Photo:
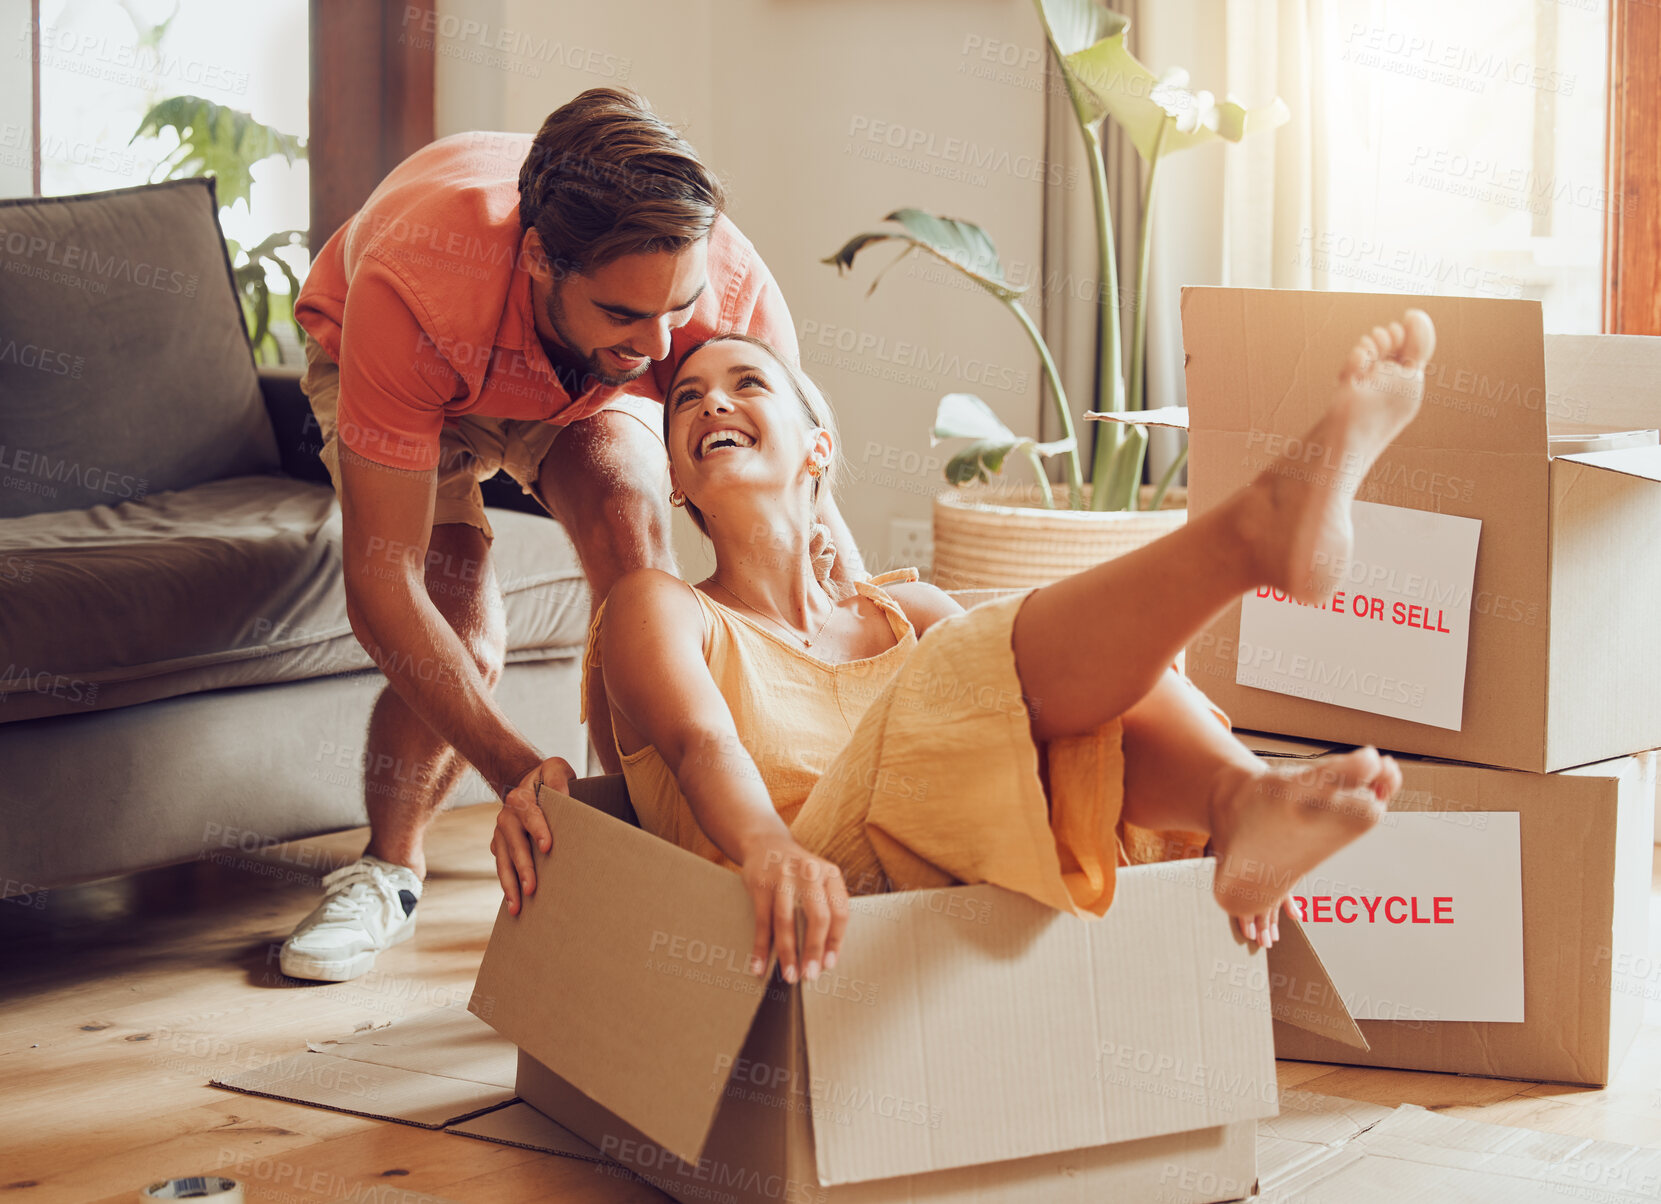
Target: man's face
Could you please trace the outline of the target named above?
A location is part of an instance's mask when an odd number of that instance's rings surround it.
[[[595,381],[615,386],[633,381],[669,354],[672,332],[690,321],[694,305],[706,286],[707,240],[701,240],[683,251],[627,254],[585,275],[572,272],[556,278],[542,253],[534,229],[524,235],[535,243],[531,261],[532,291],[538,334],[567,353],[556,360],[556,367],[582,375],[582,391]]]

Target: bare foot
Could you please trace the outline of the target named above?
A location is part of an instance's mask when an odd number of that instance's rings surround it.
[[[1371,828],[1386,813],[1388,801],[1401,785],[1401,774],[1395,760],[1367,747],[1310,761],[1266,764],[1256,771],[1229,766],[1217,774],[1209,802],[1212,847],[1218,859],[1214,891],[1219,904],[1238,921],[1243,936],[1267,948],[1278,938],[1278,914],[1294,883],[1333,853]]]
[[[1362,335],[1347,359],[1328,411],[1290,453],[1263,471],[1245,492],[1253,518],[1247,525],[1247,537],[1259,546],[1258,566],[1264,583],[1282,589],[1301,602],[1318,602],[1330,596],[1341,581],[1353,544],[1350,506],[1357,489],[1385,447],[1406,427],[1418,411],[1423,391],[1423,368],[1435,346],[1435,332],[1429,317],[1421,310],[1409,309],[1401,320]]]

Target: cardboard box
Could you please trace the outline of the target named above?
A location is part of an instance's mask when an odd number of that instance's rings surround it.
[[[1327,409],[1340,366],[1359,334],[1416,306],[1432,316],[1438,335],[1421,412],[1367,476],[1359,500],[1481,519],[1461,727],[1456,731],[1320,701],[1322,683],[1311,676],[1307,698],[1237,684],[1241,606],[1235,602],[1187,648],[1187,672],[1241,727],[1539,772],[1594,762],[1661,746],[1661,624],[1654,620],[1661,570],[1661,447],[1630,447],[1548,458],[1548,436],[1661,427],[1661,339],[1626,336],[1544,336],[1536,301],[1188,287],[1182,301],[1190,434],[1189,507],[1195,515],[1213,507],[1290,448],[1319,472],[1329,469],[1322,451],[1294,444]]]
[[[1607,1085],[1640,1028],[1646,995],[1654,992],[1648,944],[1655,758],[1625,757],[1545,775],[1401,757],[1404,786],[1391,806],[1392,813],[1440,812],[1456,825],[1482,813],[1518,812],[1521,856],[1524,1018],[1521,1023],[1439,1021],[1426,1014],[1406,1014],[1402,1020],[1357,1020],[1371,1048],[1364,1051],[1276,1023],[1276,1051],[1283,1058],[1593,1085]],[[1314,756],[1330,750],[1329,746],[1241,732],[1247,745],[1267,757]],[[1333,973],[1340,993],[1347,989],[1335,963]],[[1311,923],[1318,948],[1324,934]]]
[[[499,914],[469,1007],[520,1047],[518,1096],[608,1156],[681,1200],[806,1201],[1097,1201],[1108,1198],[1214,1201],[1245,1196],[1255,1180],[1255,1122],[1277,1108],[1271,1012],[1353,1042],[1360,1037],[1296,924],[1288,925],[1271,961],[1238,942],[1212,896],[1210,859],[1122,869],[1113,907],[1103,921],[1082,922],[990,885],[856,898],[843,953],[834,971],[796,987],[750,977],[744,968],[753,935],[751,902],[738,876],[628,825],[621,777],[574,781],[571,796],[538,792],[557,840],[538,870],[539,887],[518,918]]]

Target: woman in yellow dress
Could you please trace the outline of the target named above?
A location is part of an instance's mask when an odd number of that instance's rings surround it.
[[[776,952],[787,982],[834,965],[853,894],[989,881],[1075,915],[1101,916],[1111,903],[1117,864],[1210,851],[1218,857],[1215,896],[1246,939],[1272,945],[1279,911],[1294,881],[1378,820],[1401,781],[1395,762],[1369,747],[1291,767],[1272,767],[1246,750],[1196,686],[1172,667],[1179,650],[1236,596],[1267,584],[1308,602],[1328,597],[1350,549],[1349,501],[1374,460],[1416,413],[1435,333],[1423,312],[1413,310],[1359,338],[1335,387],[1332,405],[1307,438],[1333,450],[1338,471],[1315,480],[1302,462],[1284,461],[1166,538],[1060,582],[967,610],[910,571],[841,587],[827,571],[833,553],[813,521],[815,498],[835,479],[835,418],[814,384],[755,338],[718,335],[685,355],[666,394],[664,425],[673,495],[714,543],[717,570],[697,587],[659,570],[640,570],[619,581],[592,622],[585,672],[601,672],[633,805],[645,829],[740,872],[755,902],[754,973]],[[546,851],[552,839],[535,800],[517,792],[503,809],[491,844],[511,913],[535,884],[531,841]]]

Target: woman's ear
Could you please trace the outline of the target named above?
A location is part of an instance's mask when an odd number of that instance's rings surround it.
[[[810,445],[810,454],[823,465],[828,465],[835,450],[829,431],[822,427],[814,429],[812,441]]]

